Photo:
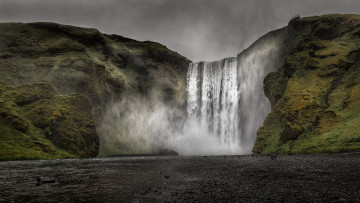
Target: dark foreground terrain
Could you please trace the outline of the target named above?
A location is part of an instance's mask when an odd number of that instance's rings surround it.
[[[252,202],[270,202],[274,201],[297,202],[360,202],[360,154],[353,154],[313,155],[279,156],[274,159],[267,156],[231,156],[199,157],[124,157],[118,158],[27,161],[0,162],[0,202],[9,201],[62,201],[123,202]],[[56,179],[56,183],[35,186],[38,175],[44,180]]]

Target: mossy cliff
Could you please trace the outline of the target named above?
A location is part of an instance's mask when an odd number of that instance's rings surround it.
[[[276,153],[284,154],[307,153],[321,153],[347,151],[360,150],[360,15],[326,15],[317,17],[296,18],[290,21],[287,30],[291,39],[288,43],[283,65],[278,70],[267,75],[264,81],[264,90],[271,103],[272,109],[264,122],[264,126],[259,129],[257,139],[253,151],[261,154]]]
[[[64,96],[58,95],[50,85],[40,83],[20,86],[15,88],[0,82],[0,160],[29,159],[43,159],[64,158],[87,157],[93,157],[97,156],[99,149],[99,139],[97,135],[93,118],[91,114],[91,107],[87,98],[79,94],[75,94]]]
[[[141,42],[115,35],[106,35],[95,29],[76,27],[51,23],[0,23],[0,50],[0,67],[1,81],[7,84],[16,85],[31,83],[35,81],[43,81],[51,84],[60,94],[67,94],[80,92],[88,96],[95,108],[95,116],[101,115],[102,106],[106,104],[109,99],[117,99],[123,97],[122,93],[128,94],[146,93],[155,86],[160,86],[166,99],[178,101],[182,99],[180,94],[185,87],[184,80],[186,75],[188,60],[177,53],[170,50],[158,43],[147,41]]]
[[[96,133],[90,115],[84,108],[91,110],[100,139],[100,156],[124,153],[148,153],[136,147],[146,144],[142,138],[134,138],[129,130],[133,127],[128,119],[129,113],[136,109],[151,112],[153,106],[162,101],[170,107],[184,107],[185,101],[186,72],[189,60],[175,52],[158,43],[146,41],[142,42],[115,35],[100,34],[99,30],[48,23],[0,23],[0,82],[2,82],[1,105],[2,112],[0,125],[2,138],[7,140],[1,150],[6,158],[6,152],[17,153],[21,150],[25,150],[28,157],[18,154],[18,158],[48,158],[96,156],[96,139],[86,140]],[[253,151],[261,154],[276,153],[286,154],[303,153],[319,153],[360,150],[360,15],[326,15],[318,17],[296,18],[290,21],[288,26],[271,33],[284,35],[284,41],[278,48],[282,50],[273,64],[283,64],[276,67],[277,71],[267,75],[264,81],[265,94],[270,100],[272,110],[257,133],[257,138]],[[40,98],[33,92],[39,88],[46,92]],[[84,94],[89,100],[92,107],[86,103],[84,96],[68,95],[76,93]],[[29,101],[21,102],[20,92]],[[46,83],[55,89],[45,85],[33,84],[39,82]],[[136,121],[139,115],[133,114],[132,119]],[[21,86],[15,89],[6,85]],[[77,102],[69,103],[72,97]],[[70,96],[58,96],[56,92],[60,94]],[[48,106],[41,102],[50,102]],[[79,112],[76,116],[70,112]]]
[[[136,149],[127,149],[127,142],[132,136],[123,131],[120,132],[116,129],[123,129],[124,122],[111,118],[112,125],[109,120],[104,123],[105,114],[110,111],[116,113],[118,117],[124,118],[129,109],[129,105],[138,105],[139,109],[144,103],[148,103],[151,109],[151,101],[162,101],[175,106],[184,106],[186,75],[189,60],[175,52],[158,43],[146,41],[142,42],[119,36],[104,34],[95,29],[83,28],[52,23],[0,23],[0,81],[8,85],[15,86],[40,82],[50,84],[59,94],[66,95],[76,93],[80,93],[86,96],[92,105],[92,112],[100,139],[100,154],[105,155],[124,153],[136,153]],[[113,111],[112,106],[117,103],[123,103],[118,108]]]

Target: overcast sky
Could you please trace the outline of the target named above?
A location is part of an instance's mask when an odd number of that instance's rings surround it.
[[[360,13],[360,0],[101,0],[0,0],[0,22],[29,22],[46,21],[95,28],[105,33],[116,34],[139,40],[149,40],[161,43],[194,61],[207,60],[215,60],[235,55],[253,43],[256,39],[270,31],[285,26],[291,17],[297,14],[302,16],[319,15],[329,13]]]

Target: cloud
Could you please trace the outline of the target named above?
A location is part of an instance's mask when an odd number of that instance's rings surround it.
[[[139,40],[149,40],[159,42],[176,51],[194,61],[205,60],[215,60],[230,56],[234,56],[264,34],[272,30],[285,26],[290,18],[298,13],[302,16],[317,15],[328,13],[359,13],[360,1],[356,0],[301,0],[224,0],[220,1],[214,0],[120,0],[99,1],[95,0],[64,0],[60,1],[50,0],[1,0],[0,5],[0,22],[24,22],[49,21],[80,26],[96,28],[103,32],[121,35]]]

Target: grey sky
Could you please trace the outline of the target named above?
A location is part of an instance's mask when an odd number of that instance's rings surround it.
[[[235,55],[248,46],[261,36],[272,30],[285,26],[291,17],[297,14],[302,16],[319,15],[329,13],[360,13],[360,0],[116,0],[106,0],[102,1],[96,0],[0,0],[0,22],[25,22],[48,21],[80,26],[97,28],[102,32],[120,35],[139,40],[149,40],[159,42],[176,51],[194,61],[205,60],[215,60]]]

